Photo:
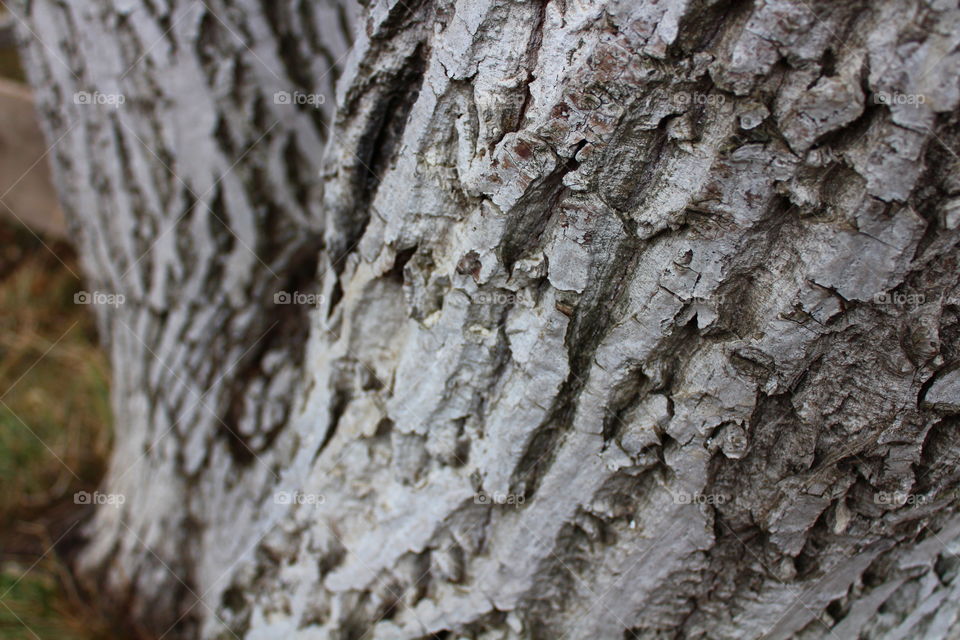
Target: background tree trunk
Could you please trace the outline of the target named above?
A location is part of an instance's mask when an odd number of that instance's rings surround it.
[[[956,499],[960,399],[957,243],[960,233],[960,183],[956,171],[960,12],[951,3],[898,0],[867,2],[636,0],[521,2],[489,0],[373,2],[357,16],[338,2],[117,0],[102,4],[35,0],[24,8],[26,51],[60,187],[94,291],[123,293],[125,304],[97,309],[113,361],[117,444],[104,492],[125,495],[125,504],[98,509],[77,569],[158,633],[203,638],[745,638],[960,637]],[[320,108],[273,99],[277,92],[328,97]]]

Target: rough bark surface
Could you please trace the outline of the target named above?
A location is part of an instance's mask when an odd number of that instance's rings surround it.
[[[960,18],[956,3],[937,1],[718,0],[380,1],[353,12],[333,2],[115,0],[100,4],[35,0],[22,10],[33,31],[27,53],[66,206],[94,288],[126,294],[126,304],[100,315],[115,368],[116,451],[104,491],[126,495],[125,505],[98,510],[79,569],[154,629],[183,637],[301,638],[960,638],[958,482],[960,179],[957,175]],[[323,109],[274,104],[275,91],[331,95]],[[124,94],[120,107],[73,105],[76,91]],[[320,307],[274,304],[275,292],[321,294]]]

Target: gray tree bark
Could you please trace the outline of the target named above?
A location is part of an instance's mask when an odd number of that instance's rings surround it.
[[[103,491],[127,500],[96,510],[78,572],[151,630],[171,636],[212,638],[927,638],[960,637],[960,582],[957,578],[960,380],[957,244],[960,235],[958,10],[954,3],[913,0],[842,2],[793,0],[375,1],[358,11],[333,1],[117,0],[101,4],[33,0],[23,13],[28,68],[38,95],[60,189],[93,290],[124,294],[124,305],[97,308],[114,367],[116,447]],[[273,99],[277,92],[329,98],[320,108]],[[77,91],[101,96],[75,105]]]

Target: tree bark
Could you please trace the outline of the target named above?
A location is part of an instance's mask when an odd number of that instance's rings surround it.
[[[35,0],[21,10],[31,26],[26,51],[61,190],[93,290],[124,294],[124,305],[97,308],[114,367],[116,447],[103,492],[125,495],[124,505],[99,507],[77,570],[155,632],[202,638],[928,638],[959,637],[957,414],[960,410],[957,249],[960,221],[956,6],[930,1],[683,0],[372,2],[357,14],[339,2],[118,0],[102,5]],[[323,105],[275,100],[277,94],[327,97]],[[101,97],[76,105],[77,91]]]

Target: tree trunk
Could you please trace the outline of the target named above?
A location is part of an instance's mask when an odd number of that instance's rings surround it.
[[[377,1],[354,13],[345,0],[33,2],[24,9],[27,61],[50,141],[57,179],[94,292],[123,294],[123,304],[96,307],[114,366],[116,446],[103,493],[124,495],[124,504],[99,506],[78,564],[80,574],[152,631],[191,638],[825,638],[960,637],[960,582],[957,577],[960,380],[957,251],[960,204],[956,6],[930,1],[727,0]]]

